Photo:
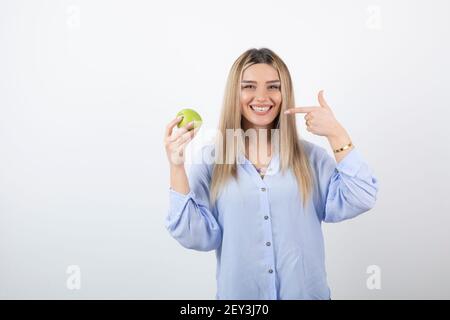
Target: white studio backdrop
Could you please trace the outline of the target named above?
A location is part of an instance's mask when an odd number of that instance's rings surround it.
[[[385,299],[450,298],[450,199],[446,185],[449,180],[450,94],[449,79],[450,2],[445,0],[239,1],[56,1],[14,1],[0,0],[0,299],[54,299],[215,299],[215,252],[203,253],[185,249],[171,238],[164,226],[168,205],[169,172],[163,142],[164,127],[182,107],[196,108],[205,120],[198,141],[216,129],[227,75],[234,60],[248,48],[269,47],[288,64],[295,86],[296,101],[299,106],[315,104],[318,90],[325,89],[325,98],[380,181],[377,207],[355,219],[340,224],[324,224],[328,277],[333,299]],[[332,154],[326,138],[315,136],[306,131],[302,115],[297,115],[299,132],[306,139],[324,147]],[[374,287],[372,280],[376,272],[379,285]]]

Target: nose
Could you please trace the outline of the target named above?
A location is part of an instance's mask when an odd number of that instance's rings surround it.
[[[267,101],[267,93],[265,89],[260,89],[256,94],[255,100],[258,102],[263,102]]]
[[[264,104],[269,103],[270,101],[270,100],[263,97],[258,97],[255,99],[255,103]]]

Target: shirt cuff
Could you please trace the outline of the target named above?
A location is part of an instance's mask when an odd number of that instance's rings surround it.
[[[338,163],[337,164],[336,169],[340,172],[341,172],[351,177],[353,177],[357,174],[364,162],[364,161],[360,154],[356,148],[354,148]]]
[[[195,196],[194,192],[192,190],[187,194],[183,194],[176,191],[171,188],[169,188],[169,196],[170,204],[169,217],[171,218],[181,214],[181,213],[189,200],[194,198]]]

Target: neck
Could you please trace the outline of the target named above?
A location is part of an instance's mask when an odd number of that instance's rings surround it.
[[[247,157],[251,162],[259,164],[265,164],[269,162],[271,157],[272,152],[271,147],[271,127],[267,126],[263,127],[253,126],[247,127],[243,126],[244,133],[247,129],[252,129],[256,131],[256,140],[254,135],[249,135],[245,140],[245,152]]]

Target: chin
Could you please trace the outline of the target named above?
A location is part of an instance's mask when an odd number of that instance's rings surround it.
[[[254,120],[252,119],[250,122],[254,125],[260,127],[268,127],[273,123],[274,119],[265,121],[260,120],[262,119]]]

